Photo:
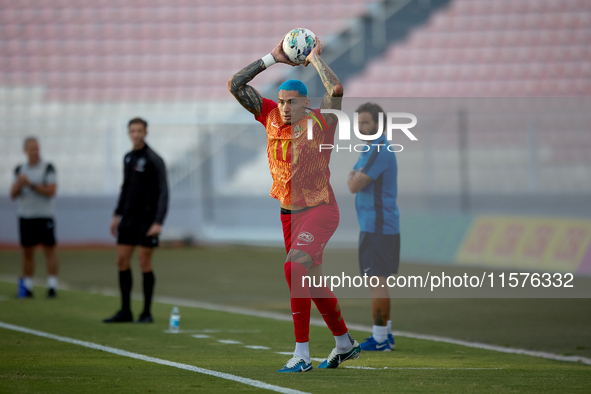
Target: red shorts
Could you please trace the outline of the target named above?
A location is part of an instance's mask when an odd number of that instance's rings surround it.
[[[312,266],[316,266],[322,264],[323,251],[326,244],[330,239],[338,227],[339,221],[339,209],[337,203],[335,202],[331,204],[323,204],[310,208],[298,213],[285,214],[281,214],[286,252],[288,253],[292,248],[306,252],[314,261]]]

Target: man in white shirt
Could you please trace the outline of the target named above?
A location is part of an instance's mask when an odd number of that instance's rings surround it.
[[[17,166],[14,171],[14,182],[11,188],[10,195],[12,199],[17,200],[20,235],[20,241],[23,248],[23,276],[19,282],[18,297],[25,298],[33,296],[33,278],[35,266],[34,257],[34,250],[37,245],[42,244],[47,263],[48,279],[48,298],[54,298],[57,294],[57,283],[58,261],[55,251],[54,218],[54,198],[56,190],[56,171],[52,164],[41,160],[39,152],[39,145],[37,139],[29,136],[24,143],[24,151],[28,158],[27,163]]]

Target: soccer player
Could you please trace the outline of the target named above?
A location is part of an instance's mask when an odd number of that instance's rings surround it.
[[[136,323],[152,323],[153,319],[150,310],[155,281],[151,261],[153,249],[158,246],[158,236],[161,232],[168,205],[168,190],[165,166],[163,161],[145,142],[148,125],[146,121],[140,118],[134,118],[128,122],[128,133],[133,145],[133,150],[124,156],[124,179],[118,203],[110,227],[111,234],[117,238],[119,281],[122,302],[120,311],[110,318],[102,320],[106,323],[131,322],[133,318],[130,306],[130,301],[132,282],[130,263],[135,247],[138,246],[138,254],[140,266],[143,276],[144,309]]]
[[[359,262],[361,274],[366,274],[370,277],[377,277],[378,285],[372,289],[373,334],[361,344],[361,349],[367,351],[382,351],[394,349],[395,343],[391,332],[390,309],[390,298],[387,285],[387,277],[398,272],[400,244],[399,211],[396,203],[397,193],[397,165],[394,152],[388,150],[389,143],[384,134],[375,139],[368,141],[369,149],[361,154],[348,179],[348,186],[351,193],[356,193],[356,210],[360,227],[359,250]],[[365,103],[357,109],[359,131],[365,135],[373,135],[377,133],[381,116],[385,128],[385,114],[381,107],[373,103]]]
[[[329,181],[330,175],[329,166],[330,150],[319,151],[319,143],[333,144],[337,120],[335,115],[329,114],[323,118],[319,109],[311,110],[307,87],[299,80],[288,80],[279,87],[277,102],[261,97],[260,93],[248,84],[257,75],[277,62],[295,66],[282,51],[282,39],[271,53],[243,68],[228,81],[227,87],[240,104],[265,126],[267,135],[267,152],[273,183],[270,195],[281,202],[281,218],[287,255],[284,266],[284,271],[289,287],[296,343],[294,355],[279,372],[304,372],[312,370],[309,349],[309,327],[311,300],[315,303],[336,340],[336,346],[318,368],[335,368],[346,360],[359,357],[360,346],[350,335],[342,317],[338,300],[327,286],[315,287],[303,280],[305,276],[322,276],[322,259],[324,247],[338,226],[339,210]],[[304,65],[313,64],[328,92],[322,100],[321,109],[340,109],[344,89],[335,74],[321,58],[321,42],[317,39],[317,45],[307,57]],[[313,140],[307,140],[307,124],[313,118]]]
[[[10,193],[11,198],[17,200],[20,232],[20,240],[23,250],[23,277],[19,282],[18,296],[22,298],[33,297],[33,278],[35,266],[34,259],[34,250],[37,245],[42,244],[46,260],[48,276],[47,283],[48,290],[47,297],[52,298],[56,297],[57,285],[58,261],[55,249],[56,242],[54,232],[55,223],[54,218],[54,198],[56,191],[56,172],[54,167],[51,163],[41,160],[40,155],[39,144],[36,138],[30,137],[25,139],[24,150],[28,158],[28,163],[15,167],[14,174],[14,181]]]

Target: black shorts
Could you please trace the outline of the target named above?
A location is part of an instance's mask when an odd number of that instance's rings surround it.
[[[40,244],[47,246],[53,246],[56,244],[54,232],[55,224],[53,218],[34,218],[30,219],[26,218],[19,218],[20,243],[24,247],[28,247]]]
[[[153,221],[148,221],[141,217],[127,216],[123,216],[120,221],[118,228],[118,235],[117,244],[132,245],[139,245],[145,247],[158,247],[158,236],[147,236],[146,234],[153,223]]]
[[[375,233],[361,232],[359,240],[359,263],[361,275],[366,274],[369,276],[381,276],[388,277],[398,272],[400,253],[400,234],[395,234],[391,235]]]

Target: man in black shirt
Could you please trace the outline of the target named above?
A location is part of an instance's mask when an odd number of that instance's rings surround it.
[[[135,118],[129,121],[128,128],[129,136],[133,144],[133,150],[125,155],[124,162],[124,180],[118,202],[110,228],[111,234],[117,238],[117,248],[118,252],[117,263],[119,270],[119,282],[122,300],[122,306],[120,311],[110,318],[104,320],[105,323],[133,321],[130,305],[130,299],[132,284],[130,264],[135,246],[139,246],[138,251],[138,257],[143,276],[144,309],[136,323],[149,323],[153,322],[150,309],[155,279],[152,270],[151,260],[153,248],[158,246],[158,239],[167,210],[168,200],[168,189],[164,162],[144,141],[147,134],[147,122],[140,118]]]

